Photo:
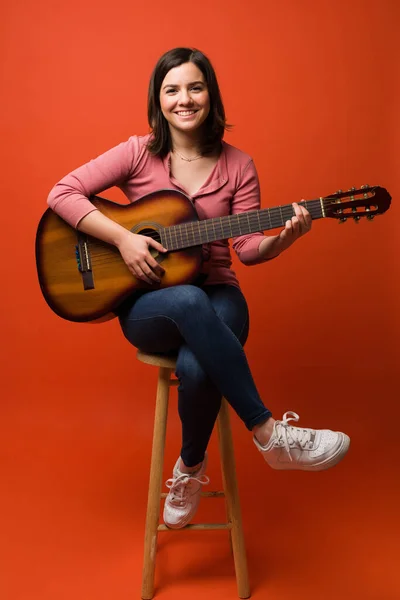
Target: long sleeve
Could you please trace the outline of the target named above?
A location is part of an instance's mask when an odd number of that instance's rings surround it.
[[[124,142],[104,153],[68,174],[55,185],[48,196],[48,205],[71,226],[76,227],[81,219],[91,212],[96,209],[89,199],[93,195],[97,194],[113,186],[120,184],[132,174],[138,156],[140,152],[138,137],[133,135],[128,141]]]
[[[231,206],[232,214],[236,214],[248,211],[260,209],[260,189],[258,177],[256,169],[251,159],[244,168],[240,181],[233,198]],[[232,246],[242,263],[249,265],[265,262],[259,253],[259,247],[261,242],[265,237],[262,231],[250,234],[234,237]]]

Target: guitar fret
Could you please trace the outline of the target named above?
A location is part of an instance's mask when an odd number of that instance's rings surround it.
[[[187,235],[186,236],[186,242],[182,245],[186,246],[188,241],[187,230],[186,224],[182,224],[181,226],[182,234],[182,242],[183,240],[183,234]]]
[[[179,241],[178,236],[180,232],[178,227],[176,225],[175,228],[175,236],[177,247],[179,247]]]
[[[160,237],[161,243],[164,248],[167,247],[166,236],[167,238],[167,230],[164,228],[160,230]]]
[[[194,224],[195,223],[191,222],[192,234],[193,242],[193,244],[195,239],[194,228]]]
[[[239,235],[243,234],[242,233],[241,229],[240,216],[239,214],[236,215],[237,219],[237,223],[239,230]]]
[[[172,241],[170,228],[167,228],[166,230],[166,234],[167,240],[168,242],[168,233],[169,235],[169,239],[170,237],[168,244],[170,247],[171,249],[172,247]]]

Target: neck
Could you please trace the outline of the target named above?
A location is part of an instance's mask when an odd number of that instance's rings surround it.
[[[171,150],[176,150],[189,157],[193,155],[198,155],[201,151],[201,137],[200,133],[195,131],[190,133],[186,133],[179,131],[170,128],[171,142]]]

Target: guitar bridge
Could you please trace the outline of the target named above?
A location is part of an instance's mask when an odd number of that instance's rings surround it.
[[[82,275],[82,279],[84,290],[89,290],[95,288],[91,263],[90,250],[88,238],[85,234],[78,232],[77,239],[78,237],[78,243],[75,247],[75,251],[78,269]]]

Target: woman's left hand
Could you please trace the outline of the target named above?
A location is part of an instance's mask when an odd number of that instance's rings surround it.
[[[261,256],[263,260],[269,260],[276,257],[289,247],[299,238],[310,231],[312,223],[312,219],[310,213],[302,206],[293,202],[293,206],[295,214],[291,219],[286,221],[285,227],[278,235],[272,236],[265,236],[259,247],[260,256]]]
[[[286,221],[284,229],[279,233],[279,246],[281,252],[293,244],[296,240],[310,231],[312,223],[312,219],[310,213],[302,206],[296,203],[292,203],[295,214],[290,220]]]

